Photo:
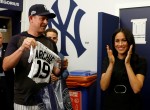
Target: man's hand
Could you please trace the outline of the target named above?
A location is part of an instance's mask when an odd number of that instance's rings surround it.
[[[62,69],[63,67],[63,69],[67,69],[68,65],[68,59],[66,58],[64,58],[63,65]]]
[[[24,50],[22,51],[27,50],[29,50],[32,45],[34,49],[37,44],[34,38],[32,38],[26,37],[28,38],[25,38],[20,48],[20,50]]]
[[[51,76],[51,82],[54,82],[58,80],[59,78],[52,73],[51,72],[50,78]]]

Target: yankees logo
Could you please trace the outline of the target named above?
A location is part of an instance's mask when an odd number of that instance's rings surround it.
[[[61,17],[61,13],[59,11],[58,4],[58,0],[55,0],[57,1],[53,4],[52,8],[56,15],[56,19],[57,17],[58,21],[53,20],[55,19],[50,19],[48,25],[50,27],[52,27],[52,25],[56,26],[58,30],[59,29],[61,33],[61,46],[60,53],[61,53],[66,56],[68,56],[68,54],[66,50],[66,37],[67,37],[71,40],[75,47],[77,52],[78,57],[80,57],[86,50],[82,44],[80,37],[80,21],[82,17],[85,13],[83,10],[79,9],[76,14],[74,20],[74,28],[75,26],[74,30],[73,28],[75,36],[71,35],[72,34],[67,31],[69,24],[69,23],[72,18],[71,18],[73,14],[73,12],[77,6],[77,4],[72,0],[70,0],[70,7],[68,11],[68,14],[66,18],[66,22],[65,20],[64,24]]]

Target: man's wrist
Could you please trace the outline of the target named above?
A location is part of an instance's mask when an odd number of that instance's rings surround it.
[[[21,46],[18,50],[22,52],[24,51],[24,48],[22,47]]]

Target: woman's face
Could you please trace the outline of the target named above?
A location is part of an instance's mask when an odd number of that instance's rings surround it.
[[[122,32],[118,32],[120,33],[116,34],[114,42],[114,46],[116,50],[118,53],[118,57],[121,56],[121,57],[125,57],[127,53],[127,51],[129,47],[129,46],[124,34]]]

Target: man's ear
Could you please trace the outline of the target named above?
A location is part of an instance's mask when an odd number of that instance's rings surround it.
[[[29,22],[32,21],[33,16],[29,16],[28,19],[29,17]]]

